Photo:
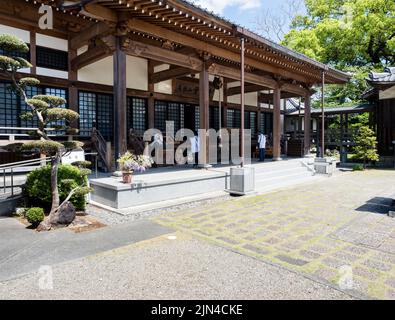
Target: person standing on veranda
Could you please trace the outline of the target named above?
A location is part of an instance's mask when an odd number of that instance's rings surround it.
[[[195,130],[194,135],[195,136],[190,138],[191,146],[191,152],[194,156],[194,163],[193,167],[196,168],[198,167],[198,161],[200,149],[200,142],[199,137],[197,132]]]
[[[259,132],[258,139],[259,156],[259,160],[260,162],[264,162],[265,158],[266,140],[266,136],[261,132]]]

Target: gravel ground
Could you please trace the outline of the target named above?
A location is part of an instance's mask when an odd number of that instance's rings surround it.
[[[103,223],[107,225],[112,225],[123,224],[129,222],[135,221],[140,219],[154,217],[168,213],[172,213],[181,211],[198,207],[204,207],[225,201],[231,199],[232,197],[228,195],[218,197],[190,202],[177,205],[170,206],[166,208],[161,208],[134,213],[127,215],[122,215],[115,212],[111,212],[107,210],[93,205],[89,205],[87,209],[87,213],[95,217]]]
[[[273,265],[191,238],[179,232],[175,241],[163,236],[81,259],[53,266],[53,290],[38,290],[39,274],[34,273],[12,280],[0,283],[0,299],[348,299],[353,298],[333,288],[313,281],[301,275]]]

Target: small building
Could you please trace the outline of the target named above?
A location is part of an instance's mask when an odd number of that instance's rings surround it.
[[[374,110],[375,118],[374,116],[375,129],[377,133],[378,145],[378,151],[384,162],[391,162],[394,156],[395,132],[395,67],[387,67],[382,73],[370,72],[370,73],[366,80],[373,88],[364,94],[363,98],[369,101],[374,106]]]

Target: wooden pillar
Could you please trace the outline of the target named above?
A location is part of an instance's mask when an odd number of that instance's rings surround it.
[[[36,33],[33,29],[30,33],[30,63],[32,64],[31,73],[32,75],[36,75],[36,66],[37,68],[36,59]]]
[[[320,157],[324,158],[325,156],[325,109],[325,98],[324,94],[325,86],[325,73],[323,70],[322,74],[321,85],[321,117],[322,115],[321,124],[321,150]]]
[[[199,80],[199,106],[200,110],[199,114],[200,118],[200,129],[204,130],[204,136],[202,136],[203,133],[200,133],[200,143],[199,162],[199,166],[206,167],[208,164],[208,138],[206,132],[209,127],[209,76],[206,64],[204,62],[203,69],[200,73]]]
[[[276,87],[274,90],[273,99],[273,108],[274,106],[273,113],[273,159],[274,161],[281,160],[281,91],[280,87]]]
[[[77,81],[78,79],[78,70],[72,69],[71,65],[71,61],[76,57],[77,57],[77,50],[75,49],[71,49],[70,43],[70,39],[69,38],[68,47],[69,45],[68,68],[68,77],[71,84],[69,85],[68,92],[68,108],[78,113],[79,113],[79,104],[78,89],[73,83],[73,81]],[[72,128],[76,128],[75,129],[79,128],[79,120],[76,120],[70,124]]]
[[[244,160],[245,156],[244,143],[245,136],[244,132],[245,126],[245,113],[244,115],[245,107],[245,54],[245,39],[241,37],[241,68],[240,72],[241,84],[241,92],[240,96],[241,106],[241,134],[240,155],[241,161],[240,166],[243,167],[244,165]]]
[[[222,121],[222,126],[223,128],[227,128],[228,127],[227,123],[227,119],[228,95],[228,82],[227,78],[224,78],[223,83],[223,104],[222,108],[223,112]]]
[[[304,116],[304,155],[309,155],[311,144],[310,146],[311,140],[311,98],[309,93],[307,93],[305,97]]]
[[[116,37],[116,49],[113,56],[114,64],[114,88],[113,86],[114,94],[114,152],[116,159],[120,155],[126,152],[127,148],[127,123],[126,118],[127,110],[126,75],[126,55],[122,50],[120,37]]]
[[[257,113],[256,122],[256,126],[258,133],[261,129],[260,127],[261,119],[261,115],[260,108],[261,98],[260,93],[258,90],[257,97]]]
[[[148,102],[148,128],[150,129],[154,128],[155,124],[155,100],[154,95],[155,87],[153,82],[152,81],[152,76],[154,73],[154,65],[151,59],[148,62],[148,77],[149,81],[148,86],[149,95]]]

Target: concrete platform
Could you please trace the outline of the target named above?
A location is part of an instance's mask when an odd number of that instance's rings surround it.
[[[120,209],[143,205],[175,199],[222,191],[228,187],[229,174],[223,171],[200,169],[181,168],[173,167],[175,168],[154,169],[146,173],[134,175],[132,184],[123,184],[121,178],[117,177],[108,177],[97,179],[91,179],[90,182],[93,189],[91,196],[92,201],[117,209]]]

